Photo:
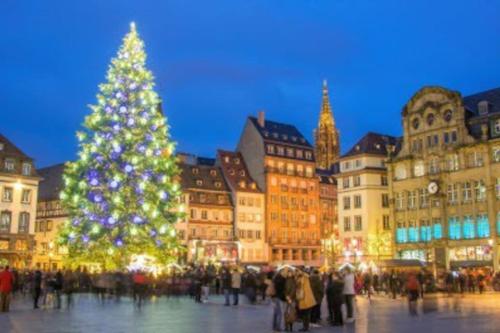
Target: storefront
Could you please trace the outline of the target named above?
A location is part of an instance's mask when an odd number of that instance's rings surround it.
[[[211,241],[197,240],[190,243],[190,261],[207,263],[210,262],[237,262],[239,257],[238,256],[239,250],[237,242]]]

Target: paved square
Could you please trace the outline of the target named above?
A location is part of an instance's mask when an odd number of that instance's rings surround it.
[[[253,305],[243,304],[237,307],[223,307],[221,297],[212,297],[208,304],[197,304],[188,298],[159,298],[151,300],[141,309],[135,308],[129,298],[124,298],[119,302],[108,300],[103,304],[90,295],[76,295],[74,308],[60,310],[48,309],[32,310],[29,298],[18,298],[13,302],[11,312],[7,314],[0,314],[0,333],[22,333],[27,332],[48,333],[105,332],[109,333],[122,332],[173,332],[177,333],[200,332],[206,333],[227,332],[253,333],[258,332],[270,332],[272,309],[269,305]],[[312,332],[374,332],[379,333],[410,332],[429,333],[433,332],[474,333],[500,332],[500,294],[492,294],[481,296],[429,297],[425,305],[436,304],[438,311],[422,314],[422,307],[418,318],[407,315],[406,301],[375,297],[370,304],[365,298],[357,297],[357,322],[341,328],[325,327],[312,329]],[[296,324],[295,331],[302,325]]]

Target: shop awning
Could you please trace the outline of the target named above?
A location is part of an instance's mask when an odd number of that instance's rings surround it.
[[[493,266],[493,262],[492,261],[474,260],[467,260],[463,261],[450,261],[450,267],[453,268],[467,268],[478,267]]]
[[[380,268],[395,267],[393,268],[400,267],[424,267],[426,266],[426,262],[420,260],[414,259],[389,259],[385,260],[381,260],[378,265]]]

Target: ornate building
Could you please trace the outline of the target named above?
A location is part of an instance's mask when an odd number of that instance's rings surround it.
[[[241,153],[247,164],[250,174],[259,188],[264,190],[266,194],[266,239],[268,243],[270,252],[269,261],[273,264],[320,265],[320,224],[318,219],[319,211],[319,181],[315,174],[315,161],[312,147],[295,126],[266,120],[262,111],[257,118],[253,117],[248,118],[239,142],[237,150]]]
[[[319,203],[320,237],[322,244],[322,258],[324,263],[333,264],[338,256],[341,255],[340,250],[338,222],[337,186],[337,182],[332,171],[329,170],[317,169],[316,172],[319,182]]]
[[[37,174],[33,164],[33,160],[24,153],[5,137],[0,134],[0,251],[0,264],[8,263],[12,266],[19,268],[30,267],[32,260],[35,228],[34,219],[36,212],[37,195],[40,178]]]
[[[238,240],[239,248],[239,261],[246,264],[253,263],[260,264],[267,263],[267,247],[265,239],[265,198],[264,194],[258,187],[255,181],[251,178],[245,162],[242,155],[237,152],[219,150],[217,156],[217,164],[221,169],[232,195],[232,200],[234,204],[234,234]]]
[[[316,163],[318,168],[327,170],[331,168],[333,164],[337,161],[340,155],[340,150],[339,133],[335,125],[335,121],[329,99],[327,83],[325,79],[323,86],[323,92],[321,110],[317,128],[314,132],[315,142],[315,149]]]
[[[40,269],[54,271],[63,267],[63,262],[64,257],[67,253],[67,248],[57,246],[57,233],[60,227],[67,219],[68,215],[61,205],[59,194],[63,187],[63,182],[62,178],[64,170],[64,164],[61,164],[39,169],[38,173],[42,178],[38,191],[38,198],[36,219],[35,226],[35,249],[33,262],[33,266]]]
[[[198,157],[193,155],[183,154],[178,154],[181,172],[181,186],[184,193],[181,199],[182,203],[182,208],[186,213],[186,219],[175,224],[180,238],[187,247],[187,260],[191,262],[198,262],[205,263],[213,261],[230,261],[235,262],[239,259],[238,246],[235,240],[233,219],[234,209],[231,198],[231,192],[222,174],[221,168],[215,164],[215,159]]]
[[[338,210],[340,246],[346,259],[353,261],[374,262],[392,257],[392,234],[389,201],[389,192],[387,174],[385,163],[388,156],[388,151],[393,147],[399,147],[399,139],[391,136],[378,134],[369,132],[362,138],[345,154],[339,159],[340,172],[336,174],[338,186]]]
[[[401,258],[416,258],[434,263],[437,268],[452,268],[476,266],[490,266],[499,269],[500,199],[500,88],[464,97],[458,92],[439,87],[424,87],[415,94],[402,110],[404,136],[401,150],[393,155],[388,165],[390,186],[392,220],[395,224],[394,236],[396,241],[395,254]]]

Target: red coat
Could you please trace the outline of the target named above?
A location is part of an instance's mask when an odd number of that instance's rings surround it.
[[[0,292],[4,293],[8,293],[12,291],[13,287],[14,279],[14,275],[9,271],[5,270],[0,273]]]

